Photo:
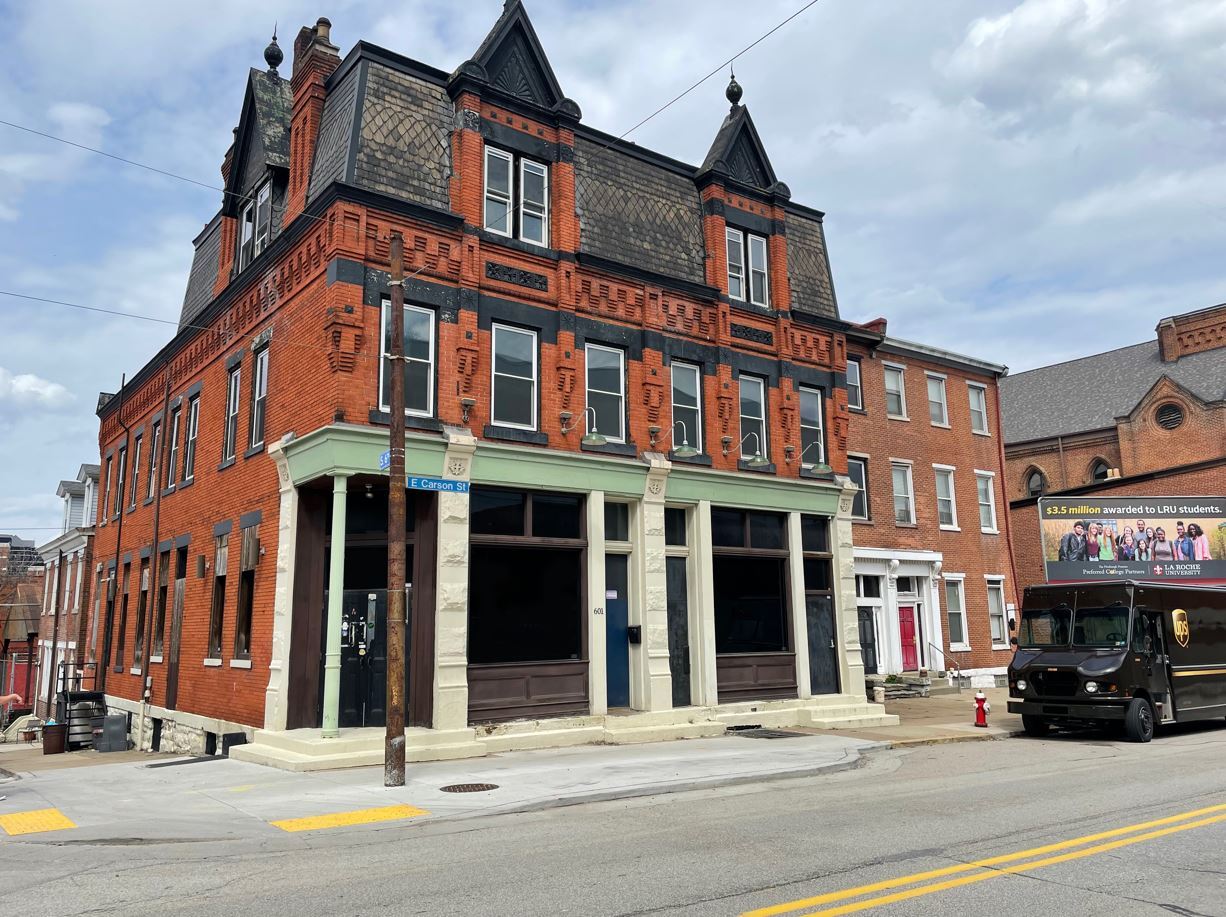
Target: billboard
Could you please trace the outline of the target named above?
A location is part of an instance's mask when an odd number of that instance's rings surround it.
[[[1049,582],[1115,578],[1157,580],[1226,579],[1226,497],[1080,497],[1040,498],[1038,505],[1046,577]]]

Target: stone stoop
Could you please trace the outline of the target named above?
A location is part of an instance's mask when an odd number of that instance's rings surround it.
[[[253,741],[248,744],[231,748],[230,757],[237,760],[299,772],[380,765],[384,763],[385,732],[381,727],[360,729],[344,729],[336,739],[321,738],[319,729],[301,729],[282,731],[256,730]],[[472,729],[443,732],[420,728],[407,728],[406,733],[406,762],[420,762],[485,756],[489,750],[475,741]]]

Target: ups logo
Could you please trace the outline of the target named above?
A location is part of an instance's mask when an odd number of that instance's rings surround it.
[[[1182,609],[1176,609],[1171,612],[1174,636],[1180,646],[1186,648],[1190,640],[1190,628],[1186,612]]]

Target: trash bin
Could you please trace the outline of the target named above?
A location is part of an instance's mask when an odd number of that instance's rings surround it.
[[[46,723],[43,728],[43,754],[47,755],[64,753],[66,749],[67,723]]]

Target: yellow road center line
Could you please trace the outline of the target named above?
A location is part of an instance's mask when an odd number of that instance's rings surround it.
[[[273,821],[269,824],[288,832],[299,832],[358,825],[404,819],[428,815],[428,811],[409,805],[395,805],[314,816]]]
[[[809,907],[833,902],[956,874],[1018,861],[1027,858],[1069,849],[1086,844],[1219,812],[1226,811],[1225,803],[1118,828],[1017,852],[914,874],[848,889],[744,912],[740,917],[772,917]]]
[[[8,835],[12,836],[75,828],[77,825],[66,817],[61,811],[55,808],[25,811],[0,815],[0,826]]]
[[[1176,833],[1226,821],[1226,814],[1132,836],[1091,847],[1042,859],[923,886],[888,895],[817,911],[808,912],[802,917],[835,917],[906,900],[1003,876],[1025,872],[1102,853]]]

